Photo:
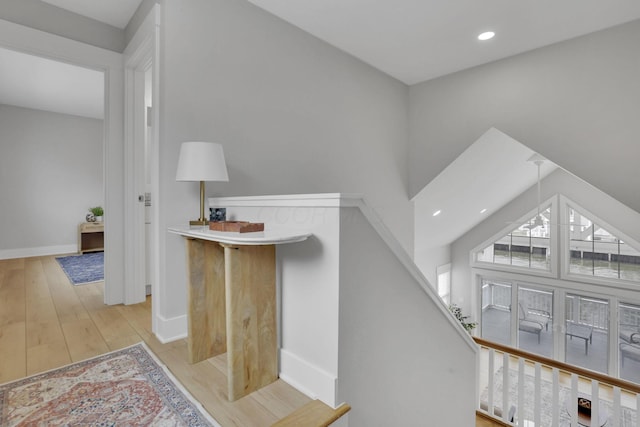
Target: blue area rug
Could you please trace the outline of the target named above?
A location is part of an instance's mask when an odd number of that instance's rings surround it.
[[[73,285],[80,285],[104,280],[104,252],[95,252],[86,254],[61,257],[57,257],[56,259]]]

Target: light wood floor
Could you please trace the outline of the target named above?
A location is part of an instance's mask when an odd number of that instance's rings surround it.
[[[26,259],[0,260],[0,384],[144,341],[181,382],[217,421],[224,426],[259,427],[268,426],[311,400],[280,380],[248,396],[233,402],[227,401],[226,359],[224,355],[191,365],[187,361],[186,339],[166,344],[160,343],[151,332],[151,297],[144,304],[109,306],[103,305],[103,282],[73,287],[53,257],[35,257]]]
[[[53,256],[0,261],[0,384],[95,356],[144,341],[190,392],[222,426],[255,427],[268,426],[311,400],[281,380],[232,403],[227,400],[226,356],[222,355],[193,365],[187,362],[186,339],[166,344],[159,343],[151,331],[151,297],[141,304],[109,306],[103,304],[103,282],[77,286],[71,284]],[[478,418],[477,427],[493,427],[491,423]]]

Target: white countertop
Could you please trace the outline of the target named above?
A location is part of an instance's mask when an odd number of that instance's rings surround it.
[[[196,227],[191,227],[187,225],[173,226],[168,228],[169,232],[187,237],[218,242],[226,244],[247,245],[259,245],[282,244],[300,242],[306,240],[312,233],[295,230],[287,229],[270,228],[260,232],[238,233],[240,232],[222,232],[209,230],[208,226]]]

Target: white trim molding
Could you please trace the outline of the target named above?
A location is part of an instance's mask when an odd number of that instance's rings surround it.
[[[160,342],[164,344],[181,339],[187,338],[188,322],[187,315],[183,315],[170,318],[166,318],[159,315],[156,324],[158,330],[154,331],[157,338]]]
[[[324,402],[335,408],[337,406],[336,401],[337,377],[299,357],[286,349],[280,349],[280,370],[279,375],[281,379],[306,395],[313,399],[319,399]],[[315,389],[315,393],[310,391]]]
[[[72,254],[77,253],[78,248],[77,244],[69,244],[67,245],[60,245],[43,247],[25,248],[12,249],[4,250],[0,250],[0,260],[41,256],[59,255],[66,254]]]

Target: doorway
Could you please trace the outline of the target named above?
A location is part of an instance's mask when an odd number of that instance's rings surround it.
[[[104,150],[105,72],[19,50],[0,47],[0,61],[3,65],[0,83],[0,168],[2,176],[0,188],[4,203],[0,223],[0,258],[23,258],[36,256],[69,254],[88,249],[102,250],[103,246],[101,235],[89,248],[81,248],[81,229],[90,208],[105,207]]]

